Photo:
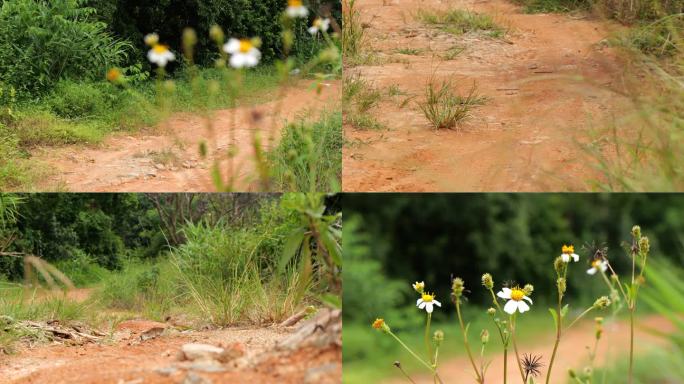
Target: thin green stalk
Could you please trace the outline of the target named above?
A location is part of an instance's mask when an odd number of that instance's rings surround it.
[[[550,383],[550,378],[554,361],[556,356],[559,344],[561,338],[562,326],[562,318],[561,314],[562,308],[562,294],[559,289],[558,296],[557,319],[557,328],[556,337],[552,354],[550,360],[545,383],[548,384]]]
[[[427,352],[427,356],[429,360],[430,358],[430,363],[432,363],[432,350],[430,340],[430,334],[429,336],[430,331],[431,317],[431,313],[427,313],[427,318],[425,332],[425,344]]]
[[[594,309],[594,306],[592,306],[590,307],[579,315],[572,323],[565,328],[566,332],[568,330],[582,318]]]
[[[411,354],[414,358],[427,367],[430,371],[434,371],[433,367],[422,359],[414,352],[400,339],[393,333],[393,332],[389,331],[387,333],[391,335],[399,344]]]
[[[471,352],[465,327],[462,317],[460,307],[460,300],[456,298],[456,307],[459,323],[464,340],[464,345],[468,355],[469,359],[476,374],[476,378],[478,383],[483,383],[484,381],[477,367]]]
[[[516,357],[517,364],[519,368],[520,373],[524,383],[526,382],[525,373],[523,369],[518,350],[515,335],[515,327],[516,316],[515,314],[510,316],[510,323],[511,339],[513,344],[514,350]]]

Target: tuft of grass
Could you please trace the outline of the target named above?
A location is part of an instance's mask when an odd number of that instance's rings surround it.
[[[395,49],[394,52],[399,54],[408,55],[420,55],[423,51],[422,49],[408,48],[401,48],[399,49]]]
[[[365,36],[365,31],[360,19],[360,14],[356,7],[356,0],[343,0],[343,23],[342,50],[344,59],[346,65],[358,65],[359,59],[360,57],[364,56],[363,51]]]
[[[461,122],[468,117],[473,106],[483,104],[485,99],[477,94],[477,89],[474,84],[466,96],[461,96],[456,93],[451,83],[447,81],[443,81],[441,85],[437,85],[434,80],[431,80],[426,88],[425,101],[419,104],[421,110],[432,126],[436,129],[453,129]]]
[[[399,96],[405,96],[407,93],[403,90],[398,86],[398,85],[394,84],[387,89],[387,92],[388,96],[392,97]]]
[[[468,33],[480,33],[486,36],[494,38],[502,38],[505,34],[505,30],[500,26],[495,23],[491,16],[470,11],[458,9],[453,9],[446,11],[430,11],[422,10],[418,12],[418,17],[422,22],[436,27],[448,33],[456,35],[460,35]]]
[[[354,76],[350,75],[345,77],[343,87],[343,95],[342,99],[344,115],[344,122],[358,129],[380,129],[384,126],[376,120],[370,113],[373,108],[377,107],[383,96],[381,91],[370,84],[365,80],[359,76]]]
[[[461,46],[454,46],[445,52],[442,58],[446,60],[452,60],[454,59],[464,51],[465,51],[465,48]]]
[[[342,168],[341,170],[343,137],[342,130],[342,112],[333,112],[323,113],[317,121],[311,122],[303,121],[288,125],[285,129],[277,148],[269,154],[271,166],[271,173],[277,191],[339,191],[341,186]]]

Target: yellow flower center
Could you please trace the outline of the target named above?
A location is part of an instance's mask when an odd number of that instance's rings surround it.
[[[169,50],[168,46],[161,44],[157,44],[152,47],[153,51],[158,54],[163,54],[169,51]]]
[[[600,269],[599,268],[601,264],[601,260],[599,259],[597,259],[593,261],[591,265],[596,269]]]
[[[250,40],[241,40],[240,43],[239,51],[242,53],[247,53],[251,50],[252,50],[254,46]]]
[[[288,6],[293,7],[300,7],[303,5],[303,1],[301,0],[288,0]]]
[[[574,247],[573,245],[567,246],[568,245],[563,245],[562,249],[562,253],[566,254],[570,254],[574,253]]]
[[[372,327],[375,329],[381,329],[384,323],[384,319],[378,318],[373,322]]]
[[[319,18],[318,18],[313,22],[313,26],[316,27],[321,28],[323,24],[323,20]]]
[[[117,68],[113,68],[109,70],[106,77],[108,81],[112,82],[116,82],[120,77],[121,75],[121,71]]]
[[[521,301],[525,295],[524,291],[518,287],[511,289],[511,299],[517,301]]]
[[[425,302],[432,302],[434,300],[435,294],[431,295],[427,293],[423,293],[422,296],[422,300]]]

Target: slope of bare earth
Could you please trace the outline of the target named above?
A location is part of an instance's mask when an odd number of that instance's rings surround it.
[[[27,348],[12,356],[0,356],[0,384],[71,384],[103,384],[180,383],[191,384],[236,383],[341,383],[341,319],[339,311],[325,311],[295,328],[235,328],[201,331],[179,331],[167,324],[141,320],[128,321],[118,325],[111,338],[95,342],[83,342],[76,345],[60,342],[53,345]],[[226,351],[219,356],[191,356],[184,352],[188,344],[203,344],[205,348],[217,348]]]
[[[32,153],[34,159],[52,174],[38,186],[36,190],[54,190],[65,189],[77,192],[117,192],[121,191],[150,192],[184,191],[189,192],[211,192],[216,190],[209,171],[216,160],[220,163],[226,180],[229,175],[228,151],[233,141],[237,150],[232,174],[236,181],[233,189],[246,191],[254,189],[255,175],[253,137],[258,131],[266,148],[273,144],[268,138],[277,136],[278,132],[273,132],[273,125],[279,130],[297,118],[316,119],[323,110],[332,111],[339,107],[340,81],[332,81],[323,85],[321,93],[317,94],[310,82],[302,82],[288,89],[286,94],[274,101],[261,105],[213,112],[211,118],[188,114],[177,114],[151,132],[136,134],[116,134],[106,140],[99,147],[70,146],[59,148],[39,148]],[[207,158],[200,158],[199,144],[206,140],[209,150]]]
[[[579,371],[588,364],[588,348],[594,345],[595,330],[593,322],[587,321],[567,332],[562,338],[552,372],[550,383],[561,383],[568,382],[568,369]],[[604,327],[604,333],[597,350],[596,366],[602,366],[614,359],[626,356],[629,350],[630,334],[629,324],[625,321],[608,322]],[[654,348],[666,348],[668,340],[654,335],[649,329],[665,333],[674,331],[674,325],[668,320],[658,316],[649,316],[641,320],[635,334],[636,356]],[[541,356],[543,365],[540,377],[545,378],[554,339],[554,335],[542,335],[532,342],[519,341],[520,345],[519,352],[534,355]],[[452,382],[456,379],[470,380],[473,376],[471,362],[465,357],[461,357],[443,361],[440,365],[440,376],[447,382]],[[487,383],[504,383],[503,366],[503,354],[487,356],[487,360],[491,362],[486,375]],[[509,354],[507,382],[519,382],[520,376],[512,350]],[[427,375],[414,378],[417,383],[433,383],[432,377]],[[387,383],[404,383],[405,379],[387,379]]]
[[[388,129],[376,131],[364,131],[345,126],[346,145],[344,153],[344,191],[562,191],[587,190],[593,180],[600,179],[596,163],[579,146],[596,140],[594,129],[609,121],[626,108],[627,101],[619,92],[622,74],[620,60],[604,41],[617,26],[590,17],[564,14],[525,14],[508,0],[456,0],[452,1],[364,0],[358,2],[367,37],[366,47],[375,52],[375,64],[346,68],[345,75],[359,75],[387,94],[387,89],[396,84],[407,96],[386,97],[372,112]],[[463,95],[476,83],[479,94],[487,98],[485,104],[475,108],[470,118],[456,130],[433,130],[416,103],[424,98],[425,88],[431,76],[438,80],[450,80]],[[498,39],[475,33],[456,36],[422,24],[416,16],[418,10],[442,10],[456,8],[489,14],[497,24],[507,29],[506,37]],[[397,49],[414,48],[418,54],[399,54]],[[452,58],[447,54],[453,47],[464,50]],[[412,97],[412,101],[402,107],[402,101]],[[612,156],[609,149],[604,146],[605,154]]]

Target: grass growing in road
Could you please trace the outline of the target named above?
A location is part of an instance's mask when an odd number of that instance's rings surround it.
[[[425,100],[418,104],[421,110],[432,126],[436,129],[453,129],[461,122],[468,117],[473,106],[483,104],[485,99],[477,94],[477,89],[475,85],[470,89],[467,95],[463,96],[458,95],[450,82],[444,81],[439,85],[432,79],[426,89]]]
[[[344,118],[344,122],[358,129],[367,130],[374,129],[380,129],[384,127],[377,119],[370,114],[371,110],[378,106],[383,96],[381,91],[359,76],[349,75],[344,78],[344,88],[342,101],[343,105]]]
[[[447,11],[432,11],[422,10],[418,12],[418,17],[422,22],[436,27],[448,33],[456,35],[460,35],[468,33],[479,33],[494,38],[500,38],[504,36],[505,32],[504,28],[496,24],[491,16],[470,11],[457,9],[452,9]]]

